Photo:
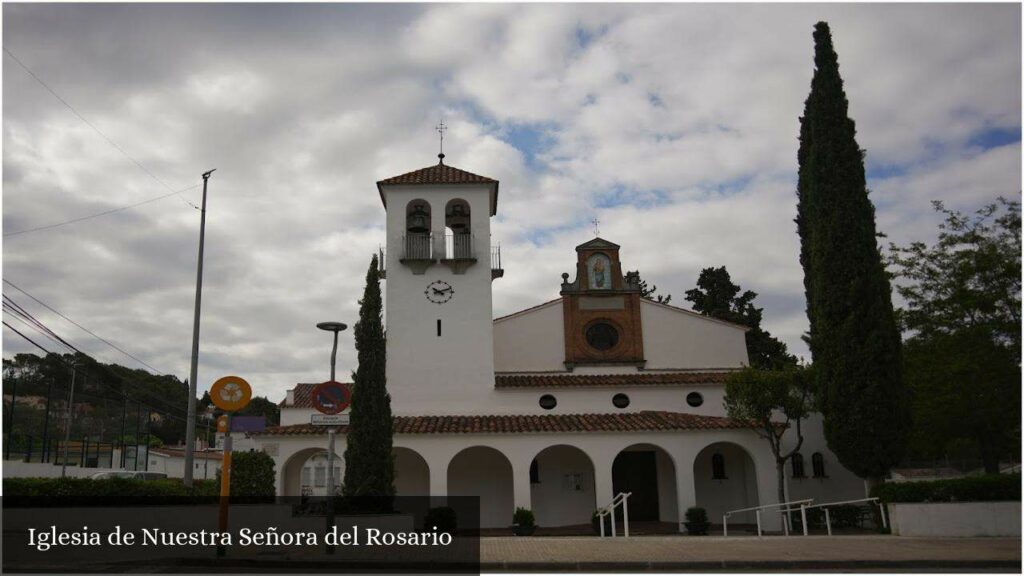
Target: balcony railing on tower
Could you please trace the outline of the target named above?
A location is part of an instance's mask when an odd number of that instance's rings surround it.
[[[474,237],[472,234],[457,234],[449,232],[444,235],[444,260],[476,260]]]
[[[433,235],[426,233],[411,233],[403,236],[403,252],[401,262],[412,261],[433,260]]]

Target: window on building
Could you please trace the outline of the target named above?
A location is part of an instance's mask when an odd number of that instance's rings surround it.
[[[539,473],[538,461],[535,458],[531,463],[529,471],[530,483],[533,484],[540,484]]]
[[[326,468],[321,466],[317,466],[314,470],[314,482],[315,486],[320,487],[326,486]]]
[[[311,485],[311,469],[307,467],[303,467],[301,473],[301,486],[307,486]]]
[[[599,351],[605,351],[614,347],[618,343],[619,337],[618,331],[610,324],[605,322],[599,322],[587,328],[585,335],[586,341],[590,346]]]
[[[689,406],[694,407],[698,407],[702,405],[704,401],[702,394],[698,392],[692,392],[687,395],[686,400]]]
[[[550,410],[556,407],[557,403],[556,399],[553,395],[545,394],[540,397],[539,402],[540,407],[546,410]]]
[[[619,393],[614,395],[612,400],[614,406],[621,409],[628,407],[630,403],[630,399],[627,394]]]
[[[794,453],[791,458],[792,476],[794,478],[805,478],[804,460],[801,453]]]
[[[826,477],[824,461],[823,455],[817,452],[812,455],[812,462],[813,476],[816,478],[824,478]]]
[[[718,453],[712,454],[712,479],[718,480],[722,480],[726,479],[724,455]]]

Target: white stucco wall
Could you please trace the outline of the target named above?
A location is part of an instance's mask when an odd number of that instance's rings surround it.
[[[494,351],[495,370],[499,372],[564,371],[565,350],[563,314],[563,304],[560,299],[526,311],[495,320],[493,324],[494,336]]]
[[[725,416],[722,400],[725,390],[722,384],[674,386],[599,387],[527,388],[512,388],[500,389],[497,394],[499,401],[487,413],[528,414],[563,414],[631,412],[650,410],[671,411],[713,416]],[[557,406],[549,411],[539,407],[539,398],[546,394],[554,395],[557,401]],[[630,405],[622,410],[612,405],[612,397],[619,393],[627,394],[630,400]],[[690,392],[699,392],[704,398],[704,403],[698,407],[692,407],[687,404],[686,397]]]
[[[695,369],[739,367],[748,364],[744,329],[738,326],[708,318],[692,312],[646,300],[641,300],[641,320],[643,324],[645,369]]]
[[[824,434],[822,414],[814,413],[802,422],[802,428],[804,439],[800,449],[804,462],[805,478],[794,478],[792,474],[792,464],[788,460],[785,467],[785,476],[787,484],[787,494],[791,500],[812,498],[819,503],[863,498],[867,496],[864,481],[842,466],[835,454],[829,450]],[[823,456],[826,476],[822,478],[813,478],[812,456],[816,451]],[[783,446],[787,454],[796,443],[795,430],[791,429],[784,437]]]
[[[903,536],[964,537],[991,536],[1021,536],[1021,502],[1011,502],[918,503],[897,503],[888,505],[889,517],[893,534]]]

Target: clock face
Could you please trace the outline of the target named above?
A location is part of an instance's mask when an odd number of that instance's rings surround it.
[[[428,285],[424,292],[428,300],[439,305],[447,302],[451,299],[454,292],[452,286],[445,281],[437,280]]]

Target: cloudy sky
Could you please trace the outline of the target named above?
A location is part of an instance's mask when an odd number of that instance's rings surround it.
[[[934,198],[968,211],[1001,195],[1018,196],[1021,182],[1021,14],[1019,5],[74,5],[4,4],[3,14],[3,132],[3,234],[9,234],[109,210],[193,186],[184,193],[96,219],[3,238],[3,277],[162,371],[188,377],[199,213],[201,172],[217,168],[210,182],[199,389],[223,374],[240,374],[276,402],[295,381],[322,381],[328,376],[330,337],[314,327],[321,320],[354,321],[368,258],[384,240],[384,216],[375,181],[436,163],[438,118],[450,126],[445,142],[448,164],[501,180],[501,200],[492,231],[502,247],[506,276],[494,283],[495,316],[557,298],[561,274],[574,266],[574,246],[593,237],[592,218],[600,218],[600,235],[622,245],[622,260],[682,306],[702,267],[726,265],[736,282],[759,293],[767,328],[803,355],[806,324],[794,218],[798,121],[812,76],[812,27],[818,19],[830,21],[860,145],[867,150],[868,177],[880,229],[898,243],[932,238],[938,221],[928,202]],[[78,346],[104,361],[140,366],[4,285],[5,292]],[[342,334],[341,374],[354,367],[351,332]],[[5,328],[5,357],[30,347]],[[15,56],[78,112],[77,116],[14,60]]]

